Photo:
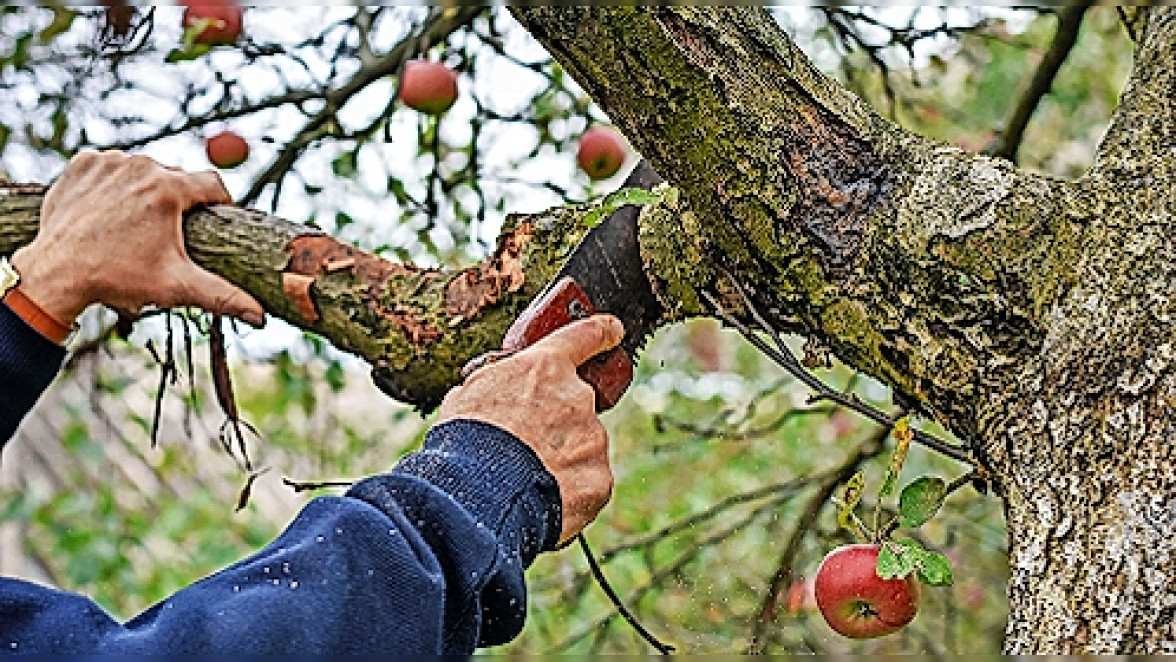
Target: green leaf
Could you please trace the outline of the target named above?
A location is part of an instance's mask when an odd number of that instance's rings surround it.
[[[415,201],[411,198],[403,181],[394,177],[389,177],[387,181],[387,189],[395,198],[398,204],[403,207],[411,207],[416,206]]]
[[[166,55],[165,60],[168,63],[174,63],[193,60],[197,59],[208,53],[212,47],[206,44],[194,44],[185,48],[180,48],[174,49]]]
[[[339,177],[344,178],[352,178],[358,173],[358,166],[357,153],[354,151],[349,151],[341,154],[332,160],[331,167],[334,174]]]
[[[865,484],[864,472],[859,471],[848,481],[843,498],[843,505],[839,511],[837,517],[838,525],[845,529],[857,532],[854,520],[854,511],[861,499]]]
[[[609,195],[605,199],[605,204],[611,206],[618,208],[625,205],[636,205],[640,206],[657,203],[662,199],[662,196],[651,191],[639,188],[625,188],[616,191]]]
[[[924,550],[917,573],[917,577],[921,582],[933,586],[949,586],[953,584],[952,568],[949,560],[942,554],[937,552]]]
[[[336,393],[340,392],[346,385],[346,374],[340,361],[336,360],[331,360],[328,365],[325,374],[325,380],[332,391]]]
[[[594,227],[607,217],[626,205],[636,205],[641,206],[658,203],[663,199],[662,194],[638,188],[624,188],[607,195],[598,206],[585,215],[583,223],[589,228]]]
[[[902,526],[912,528],[920,526],[933,517],[942,505],[946,494],[946,484],[942,479],[936,476],[922,476],[908,484],[901,492],[899,508],[899,521]]]
[[[883,579],[904,578],[916,571],[918,567],[922,549],[917,547],[913,548],[906,544],[907,540],[901,541],[889,541],[883,544],[878,557],[876,568],[877,575]]]
[[[908,453],[909,448],[914,436],[906,417],[896,422],[893,429],[893,435],[896,441],[896,447],[890,460],[883,484],[879,493],[879,499],[886,497],[893,493],[894,488]]]

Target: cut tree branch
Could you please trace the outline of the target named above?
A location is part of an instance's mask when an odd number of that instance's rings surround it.
[[[431,409],[459,378],[460,367],[471,358],[499,346],[506,329],[526,303],[546,284],[587,229],[584,218],[592,208],[556,209],[548,213],[510,218],[494,253],[479,264],[465,269],[424,269],[409,263],[396,263],[341,243],[315,229],[254,211],[226,205],[193,211],[186,217],[185,236],[189,253],[196,262],[246,290],[261,302],[268,313],[326,338],[336,346],[370,362],[378,385],[393,397],[424,409]],[[45,188],[38,185],[0,185],[0,255],[7,255],[35,238]]]

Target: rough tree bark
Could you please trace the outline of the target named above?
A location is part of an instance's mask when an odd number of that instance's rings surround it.
[[[696,293],[725,288],[718,266],[738,277],[774,325],[825,344],[850,365],[881,379],[970,442],[976,458],[993,472],[1006,509],[1012,573],[1006,647],[1009,653],[1176,653],[1176,350],[1171,339],[1176,310],[1176,109],[1176,8],[1141,9],[1129,15],[1138,44],[1135,69],[1090,175],[1072,183],[1022,171],[1005,162],[933,143],[892,125],[815,69],[764,10],[753,8],[624,9],[531,7],[511,11],[576,78],[688,203],[671,215],[648,209],[642,217],[647,244],[670,243],[697,261],[684,271],[679,260],[651,261],[651,270],[681,314],[708,313]],[[741,308],[728,291],[726,307]]]
[[[492,255],[476,265],[461,269],[430,269],[390,261],[336,241],[320,231],[256,211],[226,206],[195,211],[187,217],[184,232],[192,259],[255,295],[269,313],[324,337],[338,347],[370,362],[379,385],[395,398],[427,410],[436,405],[451,386],[458,383],[460,367],[472,357],[498,347],[508,325],[563,264],[563,258],[588,229],[586,218],[594,207],[555,209],[543,214],[511,217]],[[31,241],[36,233],[44,186],[0,183],[0,255],[7,255]]]
[[[1125,14],[1138,47],[1135,69],[1090,173],[1076,182],[1060,181],[923,139],[889,123],[814,68],[766,11],[756,8],[677,8],[517,7],[512,12],[576,78],[679,193],[642,211],[642,241],[649,272],[667,307],[677,316],[712,314],[701,294],[709,291],[736,316],[749,314],[724,278],[733,273],[776,328],[800,334],[892,387],[899,398],[929,413],[967,440],[976,459],[992,472],[1007,513],[1012,572],[1006,648],[1010,653],[1176,653],[1176,355],[1171,332],[1176,314],[1176,171],[1176,8],[1136,8]],[[370,260],[268,217],[224,208],[192,216],[187,231],[195,258],[258,295],[269,309],[376,363],[405,400],[435,402],[465,359],[494,346],[513,315],[558,267],[559,255],[582,231],[582,209],[513,220],[494,257],[468,271],[435,272]],[[0,254],[31,237],[39,193],[11,187],[0,194]],[[310,274],[318,321],[310,323],[281,287],[283,271]]]

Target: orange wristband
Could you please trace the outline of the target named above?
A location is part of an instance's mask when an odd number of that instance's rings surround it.
[[[7,292],[3,300],[15,314],[22,318],[27,324],[47,339],[57,344],[62,344],[69,336],[72,331],[72,327],[63,323],[55,317],[42,309],[39,305],[24,294],[18,286]]]

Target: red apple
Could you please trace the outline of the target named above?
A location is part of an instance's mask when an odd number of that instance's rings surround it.
[[[442,63],[423,60],[413,60],[406,64],[399,90],[399,96],[402,102],[414,109],[427,114],[436,115],[442,114],[452,106],[458,96],[457,73]]]
[[[919,589],[914,576],[884,580],[876,574],[876,564],[881,546],[876,544],[853,544],[837,548],[826,556],[818,570],[815,579],[815,594],[818,607],[830,627],[844,636],[857,639],[877,637],[893,633],[908,624],[917,614]]]
[[[186,7],[183,16],[183,25],[186,30],[199,21],[209,22],[194,38],[194,43],[212,45],[210,46],[234,44],[242,34],[243,24],[243,9],[231,0],[200,0],[196,2],[180,3]]]
[[[227,169],[235,168],[245,161],[248,157],[250,149],[248,143],[238,134],[227,129],[209,138],[206,142],[207,155],[211,163],[218,168]]]
[[[814,580],[802,578],[790,585],[787,594],[787,610],[789,614],[795,615],[804,610],[816,608]]]
[[[589,128],[585,131],[581,138],[577,154],[577,162],[580,168],[594,180],[607,178],[615,174],[624,162],[626,155],[626,149],[624,141],[614,129],[606,126],[597,125]]]

